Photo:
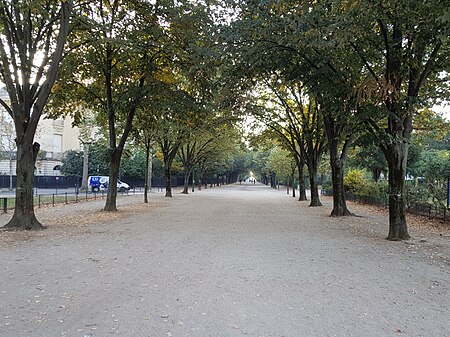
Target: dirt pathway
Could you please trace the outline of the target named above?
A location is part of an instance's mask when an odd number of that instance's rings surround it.
[[[187,195],[176,194],[173,199],[164,199],[161,194],[153,194],[150,205],[141,205],[141,196],[121,198],[119,213],[112,215],[98,211],[102,205],[101,201],[42,210],[37,216],[50,226],[46,231],[17,238],[4,233],[0,237],[0,336],[8,337],[99,336],[196,336],[201,337],[264,336],[289,337],[312,336],[427,336],[444,337],[450,334],[449,308],[450,246],[449,237],[432,234],[425,237],[421,234],[409,242],[386,242],[386,221],[368,215],[343,219],[329,218],[329,207],[310,208],[283,193],[264,186],[241,184],[200,191]],[[0,216],[0,225],[8,219]]]

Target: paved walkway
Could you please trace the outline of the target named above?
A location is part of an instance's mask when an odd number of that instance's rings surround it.
[[[39,234],[19,235],[20,241],[4,234],[0,239],[0,337],[104,336],[196,336],[200,337],[267,336],[285,337],[318,336],[425,336],[444,337],[450,334],[450,295],[449,239],[445,237],[418,238],[409,242],[386,242],[386,220],[368,216],[341,219],[329,217],[329,201],[325,200],[326,207],[311,208],[280,191],[276,191],[262,185],[238,184],[200,191],[186,195],[176,194],[171,200],[155,192],[149,205],[140,204],[140,196],[121,197],[119,213],[113,215],[99,211],[102,201],[51,208],[38,214],[50,227]],[[8,219],[0,216],[0,224]]]

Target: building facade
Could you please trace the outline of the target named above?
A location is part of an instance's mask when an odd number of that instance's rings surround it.
[[[44,114],[41,119],[38,126],[34,140],[40,144],[40,150],[36,164],[35,175],[46,176],[57,176],[61,174],[59,168],[62,163],[63,153],[68,150],[80,150],[82,145],[79,140],[80,132],[79,128],[72,126],[73,119],[69,117],[54,119],[46,118]],[[15,133],[12,119],[4,108],[0,106],[0,175],[15,175],[16,169],[16,158],[14,138],[15,138]],[[8,104],[9,100],[8,94],[2,89],[0,92],[0,98]]]

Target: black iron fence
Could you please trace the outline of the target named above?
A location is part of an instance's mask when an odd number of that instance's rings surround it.
[[[34,206],[38,208],[46,206],[54,206],[58,204],[63,204],[76,203],[90,200],[105,199],[107,194],[106,190],[95,192],[88,191],[82,192],[77,189],[72,189],[67,192],[65,191],[59,191],[55,189],[52,193],[38,192],[40,190],[36,189],[36,193],[33,197]],[[7,197],[2,197],[0,194],[1,212],[5,213],[9,210],[13,209],[15,205],[15,197],[11,196]],[[135,188],[128,191],[118,192],[117,194],[119,197],[142,192],[142,188]]]
[[[407,213],[415,214],[428,217],[430,219],[438,219],[444,221],[450,221],[450,210],[443,206],[436,205],[424,203],[407,202],[406,209]],[[346,193],[346,200],[357,202],[363,204],[373,205],[381,207],[388,208],[388,198],[380,198],[371,196],[361,195],[350,193]],[[332,196],[333,192],[332,191],[322,190],[322,195]]]
[[[34,187],[43,189],[48,188],[58,189],[73,188],[81,187],[81,177],[65,176],[34,176]],[[141,178],[124,176],[119,179],[133,187],[143,187],[145,184],[145,180]],[[10,187],[10,179],[12,179],[12,188],[16,188],[16,176],[12,176],[0,175],[0,188],[7,189]],[[152,177],[152,186],[157,187],[164,187],[166,181],[165,177]],[[180,176],[176,176],[172,178],[172,186],[174,187],[183,186],[184,182],[184,177]]]
[[[34,187],[39,188],[58,188],[62,189],[67,188],[75,188],[81,186],[81,178],[77,177],[65,176],[34,176]],[[12,187],[15,188],[16,186],[16,176],[11,177],[6,175],[0,175],[0,188],[9,188],[11,183],[10,184],[10,179],[12,179]]]

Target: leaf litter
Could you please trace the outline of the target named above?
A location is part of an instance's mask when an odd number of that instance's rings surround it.
[[[22,231],[5,231],[0,229],[0,245],[7,246],[16,246],[22,243],[38,239],[53,239],[65,236],[73,236],[91,233],[94,225],[115,222],[125,219],[131,215],[137,213],[148,212],[156,208],[160,207],[165,203],[159,202],[151,202],[146,204],[141,201],[142,196],[128,196],[125,204],[118,204],[118,211],[105,211],[101,208],[104,206],[104,200],[88,201],[77,203],[37,208],[35,212],[37,218],[46,228],[45,230],[35,231],[30,230]],[[0,226],[5,225],[13,215],[12,211],[6,214],[0,214]]]

